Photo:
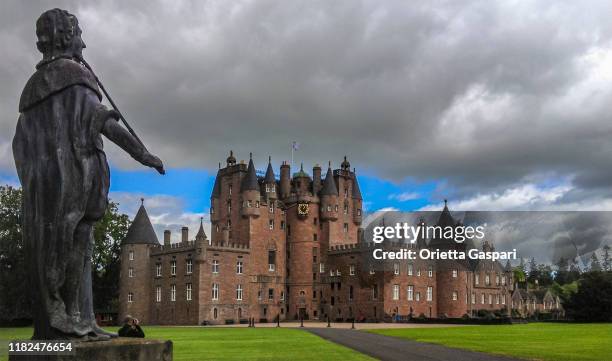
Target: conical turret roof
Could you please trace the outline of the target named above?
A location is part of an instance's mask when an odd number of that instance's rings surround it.
[[[447,205],[447,201],[445,198],[444,202],[445,204],[443,209],[440,215],[437,225],[441,227],[452,226],[450,227],[455,226],[455,222],[452,216],[451,215]]]
[[[319,193],[322,195],[338,195],[338,189],[337,189],[331,168],[331,166],[329,166],[326,175],[321,192]]]
[[[275,183],[275,177],[272,165],[271,164],[271,158],[269,158],[269,162],[267,168],[264,179],[264,183]]]
[[[251,156],[248,166],[246,174],[242,181],[241,187],[241,191],[254,190],[258,190],[260,189],[253,161]]]
[[[196,240],[206,240],[207,238],[203,226],[203,218],[201,218],[200,221],[200,226],[198,231],[196,235]]]
[[[219,198],[221,195],[221,191],[220,180],[219,171],[218,171],[214,184],[211,197],[214,198]]]
[[[355,171],[354,172],[352,192],[352,198],[361,200],[362,198],[360,189]]]
[[[158,245],[160,244],[149,218],[146,209],[142,203],[128,231],[126,236],[121,245],[130,244],[147,244]]]

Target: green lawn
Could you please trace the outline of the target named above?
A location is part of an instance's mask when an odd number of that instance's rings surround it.
[[[595,360],[599,361],[612,360],[612,324],[565,324],[543,323],[532,323],[519,325],[474,326],[450,328],[412,329],[393,329],[369,330],[369,332],[409,339],[417,341],[440,344],[452,347],[511,356],[527,359],[554,361]]]
[[[176,327],[155,327],[143,326],[147,338],[164,339],[172,339],[174,346],[174,361],[216,360],[371,360],[369,357],[342,346],[327,341],[305,331],[285,328],[214,328],[196,327],[192,328]],[[28,339],[31,335],[31,328],[0,328],[0,361],[7,360],[6,340],[14,339]]]

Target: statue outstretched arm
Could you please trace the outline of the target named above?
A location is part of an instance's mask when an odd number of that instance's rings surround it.
[[[123,127],[117,122],[119,115],[114,110],[110,110],[109,115],[106,120],[103,127],[102,132],[106,137],[125,151],[137,161],[146,166],[154,168],[161,174],[166,174],[162,162],[159,158],[152,154]]]

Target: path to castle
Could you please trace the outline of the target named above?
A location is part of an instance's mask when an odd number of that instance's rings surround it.
[[[423,343],[365,332],[357,330],[352,330],[344,328],[307,328],[308,331],[323,338],[350,348],[380,360],[389,361],[444,361],[448,360],[459,361],[508,361],[517,359],[451,348],[433,344]]]

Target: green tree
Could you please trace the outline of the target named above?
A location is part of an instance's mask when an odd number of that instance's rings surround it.
[[[602,266],[603,270],[608,271],[612,271],[612,262],[610,258],[609,249],[610,251],[610,246],[606,244],[603,248],[604,249],[604,253],[602,261]]]
[[[21,189],[12,187],[8,186],[0,186],[0,323],[14,323],[23,320],[31,319],[31,304],[26,270],[25,253],[19,221],[20,217],[22,193]]]
[[[553,284],[553,272],[551,266],[546,264],[539,264],[537,267],[538,271],[538,275],[537,282],[538,280],[538,285],[542,287],[547,287]]]
[[[568,283],[568,272],[569,264],[566,258],[564,257],[560,257],[556,264],[555,281],[555,282],[561,285]]]
[[[578,290],[570,296],[568,300],[563,305],[568,317],[577,321],[587,321],[608,322],[612,321],[612,273],[608,272],[588,272],[583,274],[578,282]]]
[[[111,201],[102,220],[95,225],[94,232],[94,244],[92,260],[92,280],[93,286],[94,308],[97,311],[106,311],[115,309],[118,301],[118,292],[120,265],[120,242],[125,238],[128,229],[130,225],[130,221],[127,215],[119,213],[118,208],[118,204]]]
[[[538,265],[535,260],[535,258],[532,258],[529,263],[529,270],[527,278],[527,281],[531,284],[535,284],[537,280],[539,280],[540,275]]]
[[[590,267],[590,271],[601,271],[602,269],[601,263],[600,262],[595,252],[593,252],[591,258]]]

